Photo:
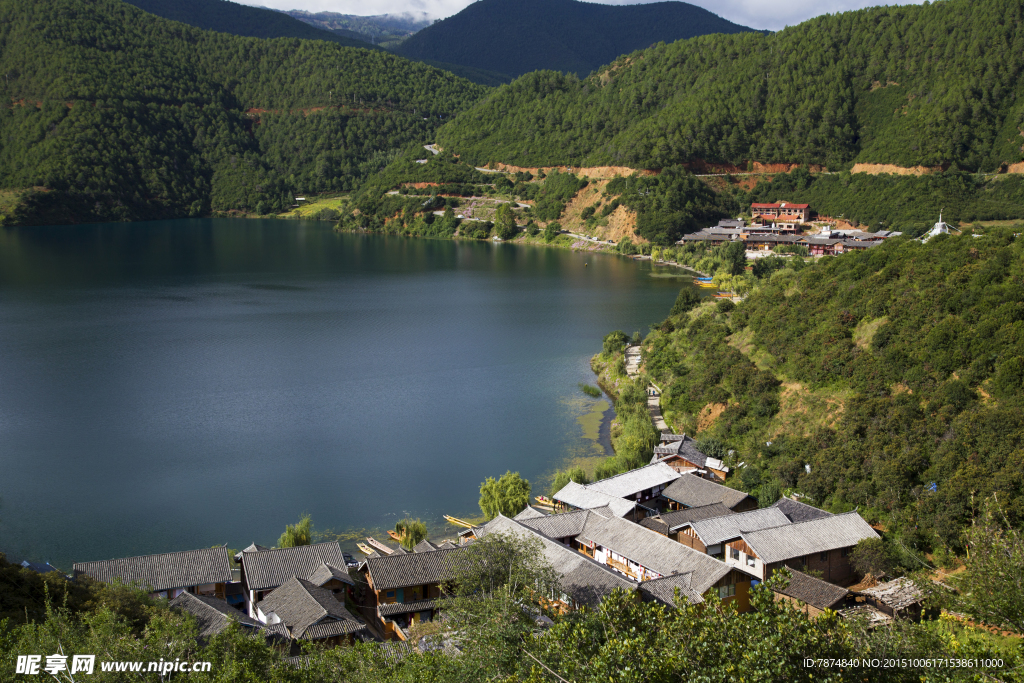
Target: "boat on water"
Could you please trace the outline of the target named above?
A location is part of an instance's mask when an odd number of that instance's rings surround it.
[[[392,530],[388,530],[387,533],[391,539],[395,540],[397,542],[401,542],[402,538],[399,534]]]
[[[366,555],[372,555],[375,551],[366,544],[360,542],[355,545],[359,550],[361,552]]]
[[[694,281],[699,282],[712,282],[713,278],[697,277],[693,277]]]
[[[367,537],[366,540],[369,545],[373,548],[387,555],[391,555],[395,550],[371,537]]]
[[[554,508],[554,501],[544,496],[536,496],[536,500],[539,505]]]
[[[476,526],[466,521],[448,515],[444,515],[444,519],[450,523],[457,526],[462,526],[468,528],[473,528]]]
[[[707,283],[699,282],[701,283],[697,283],[699,287],[704,288],[712,288],[716,289],[719,287],[713,283]]]

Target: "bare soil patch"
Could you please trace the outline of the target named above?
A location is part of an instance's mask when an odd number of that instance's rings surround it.
[[[919,166],[911,167],[903,167],[887,164],[868,164],[858,163],[853,166],[850,173],[863,173],[873,175],[885,174],[906,176],[911,175],[919,176],[932,173],[940,172],[948,168],[948,165],[944,165],[932,167]]]
[[[723,403],[709,403],[700,411],[697,417],[697,432],[699,433],[711,427],[727,408],[727,404]]]

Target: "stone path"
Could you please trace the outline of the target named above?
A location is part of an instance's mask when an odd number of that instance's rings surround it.
[[[663,417],[660,406],[660,400],[661,390],[652,384],[648,385],[647,392],[648,397],[647,404],[648,410],[651,416],[652,422],[659,433],[671,431]],[[628,346],[625,351],[625,365],[627,374],[631,379],[639,376],[639,369],[642,359],[641,346]]]

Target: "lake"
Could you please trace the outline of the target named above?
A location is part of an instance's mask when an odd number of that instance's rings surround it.
[[[263,220],[192,220],[0,230],[0,550],[65,568],[84,561],[227,544],[231,548],[274,543],[286,525],[309,512],[317,530],[334,530],[349,549],[358,533],[390,527],[403,516],[421,517],[440,535],[443,515],[476,516],[480,482],[511,469],[531,480],[535,494],[546,493],[547,476],[570,461],[602,454],[599,424],[603,405],[579,392],[578,382],[595,382],[587,363],[609,330],[642,331],[665,317],[685,279],[628,258],[539,247],[334,233],[328,223]]]

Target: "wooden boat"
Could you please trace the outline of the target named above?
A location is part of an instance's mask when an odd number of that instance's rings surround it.
[[[391,539],[395,540],[397,542],[401,542],[402,538],[399,534],[392,530],[388,530],[387,533]]]
[[[356,545],[360,552],[366,555],[372,555],[375,551],[364,543],[357,543]]]
[[[543,496],[537,496],[536,500],[539,505],[546,507],[554,507],[554,501]]]
[[[366,540],[369,545],[373,548],[387,555],[393,554],[394,550],[382,543],[376,540],[371,537],[367,537]]]
[[[698,286],[702,288],[711,288],[718,289],[717,285],[713,283],[698,283]]]
[[[694,277],[694,281],[699,282],[712,282],[713,278],[698,277]]]
[[[476,526],[466,521],[448,515],[444,515],[444,519],[450,523],[454,525],[461,526],[468,528],[473,528]]]

